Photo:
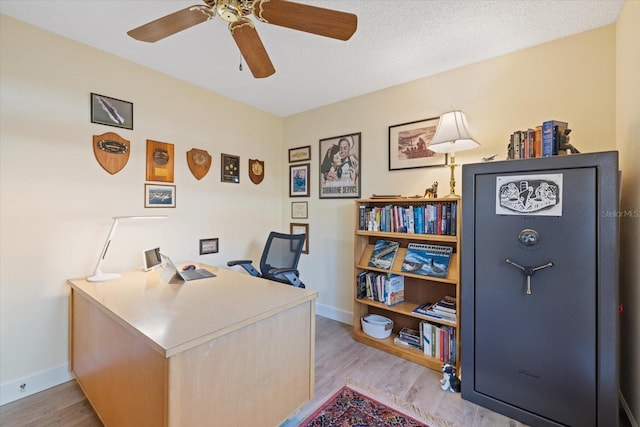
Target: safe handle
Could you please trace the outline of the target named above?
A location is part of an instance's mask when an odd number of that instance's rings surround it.
[[[537,271],[546,268],[554,266],[553,262],[549,262],[545,264],[536,267],[526,266],[522,266],[518,264],[507,258],[505,262],[523,271],[523,272],[526,277],[527,281],[527,285],[526,294],[531,295],[532,294],[531,289],[531,278],[535,273]]]

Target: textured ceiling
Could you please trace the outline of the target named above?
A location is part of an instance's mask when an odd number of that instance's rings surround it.
[[[188,6],[202,3],[196,0],[0,0],[0,12],[7,15],[202,87],[282,117],[389,87],[615,22],[625,0],[302,0],[298,2],[355,13],[358,17],[358,29],[349,41],[344,42],[263,23],[252,19],[277,71],[274,75],[265,79],[254,79],[246,65],[239,72],[240,54],[223,20],[218,17],[153,44],[136,41],[125,34],[128,30]]]

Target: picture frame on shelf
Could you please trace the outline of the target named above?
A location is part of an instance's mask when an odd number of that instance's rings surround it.
[[[290,234],[305,234],[306,238],[303,246],[302,253],[309,254],[309,223],[290,223]]]
[[[91,121],[93,123],[133,130],[133,103],[99,94],[90,93]]]
[[[150,184],[146,183],[144,188],[145,193],[144,206],[146,208],[176,208],[176,185],[168,185]]]
[[[308,202],[304,201],[300,201],[298,202],[291,202],[291,219],[308,219]]]
[[[219,252],[219,238],[210,238],[208,239],[199,239],[199,254],[201,255],[217,253]]]
[[[321,139],[319,143],[320,154],[319,159],[320,166],[319,177],[319,185],[320,189],[319,194],[319,199],[342,198],[359,198],[361,191],[360,167],[361,157],[361,133],[359,132],[329,138]]]
[[[221,181],[231,183],[240,183],[240,157],[238,156],[221,153]]]
[[[289,149],[288,152],[289,163],[291,163],[311,160],[311,147],[309,144],[308,146],[298,147]]]
[[[290,173],[289,197],[309,197],[310,193],[309,177],[310,173],[310,163],[295,165],[289,165]]]
[[[161,142],[147,139],[146,156],[146,181],[170,182],[174,182],[174,145],[170,143]]]
[[[424,119],[401,124],[389,126],[388,135],[389,150],[388,167],[389,171],[395,170],[421,168],[440,166],[445,166],[447,163],[447,153],[443,156],[428,149],[427,147],[434,135],[439,121],[439,117]]]

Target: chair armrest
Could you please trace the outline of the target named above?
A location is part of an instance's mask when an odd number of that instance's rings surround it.
[[[250,260],[233,260],[227,262],[227,266],[234,266],[238,265],[245,269],[248,273],[255,277],[259,277],[261,276],[258,270],[252,265],[252,261]]]
[[[304,284],[299,278],[299,273],[297,269],[293,268],[282,268],[280,269],[273,269],[269,270],[268,275],[276,277],[281,276],[285,278],[291,285],[302,288],[306,288]]]

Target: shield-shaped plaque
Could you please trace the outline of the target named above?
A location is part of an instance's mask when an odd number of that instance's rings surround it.
[[[129,160],[130,152],[130,142],[124,139],[117,134],[112,132],[108,132],[101,135],[93,135],[93,148],[96,159],[102,168],[113,175],[123,169]]]
[[[197,180],[202,179],[208,172],[210,168],[212,158],[206,150],[196,149],[194,148],[187,152],[187,160],[188,166],[191,172]]]
[[[263,181],[264,177],[264,161],[260,161],[256,159],[249,159],[249,176],[251,181],[255,184],[259,184]]]

